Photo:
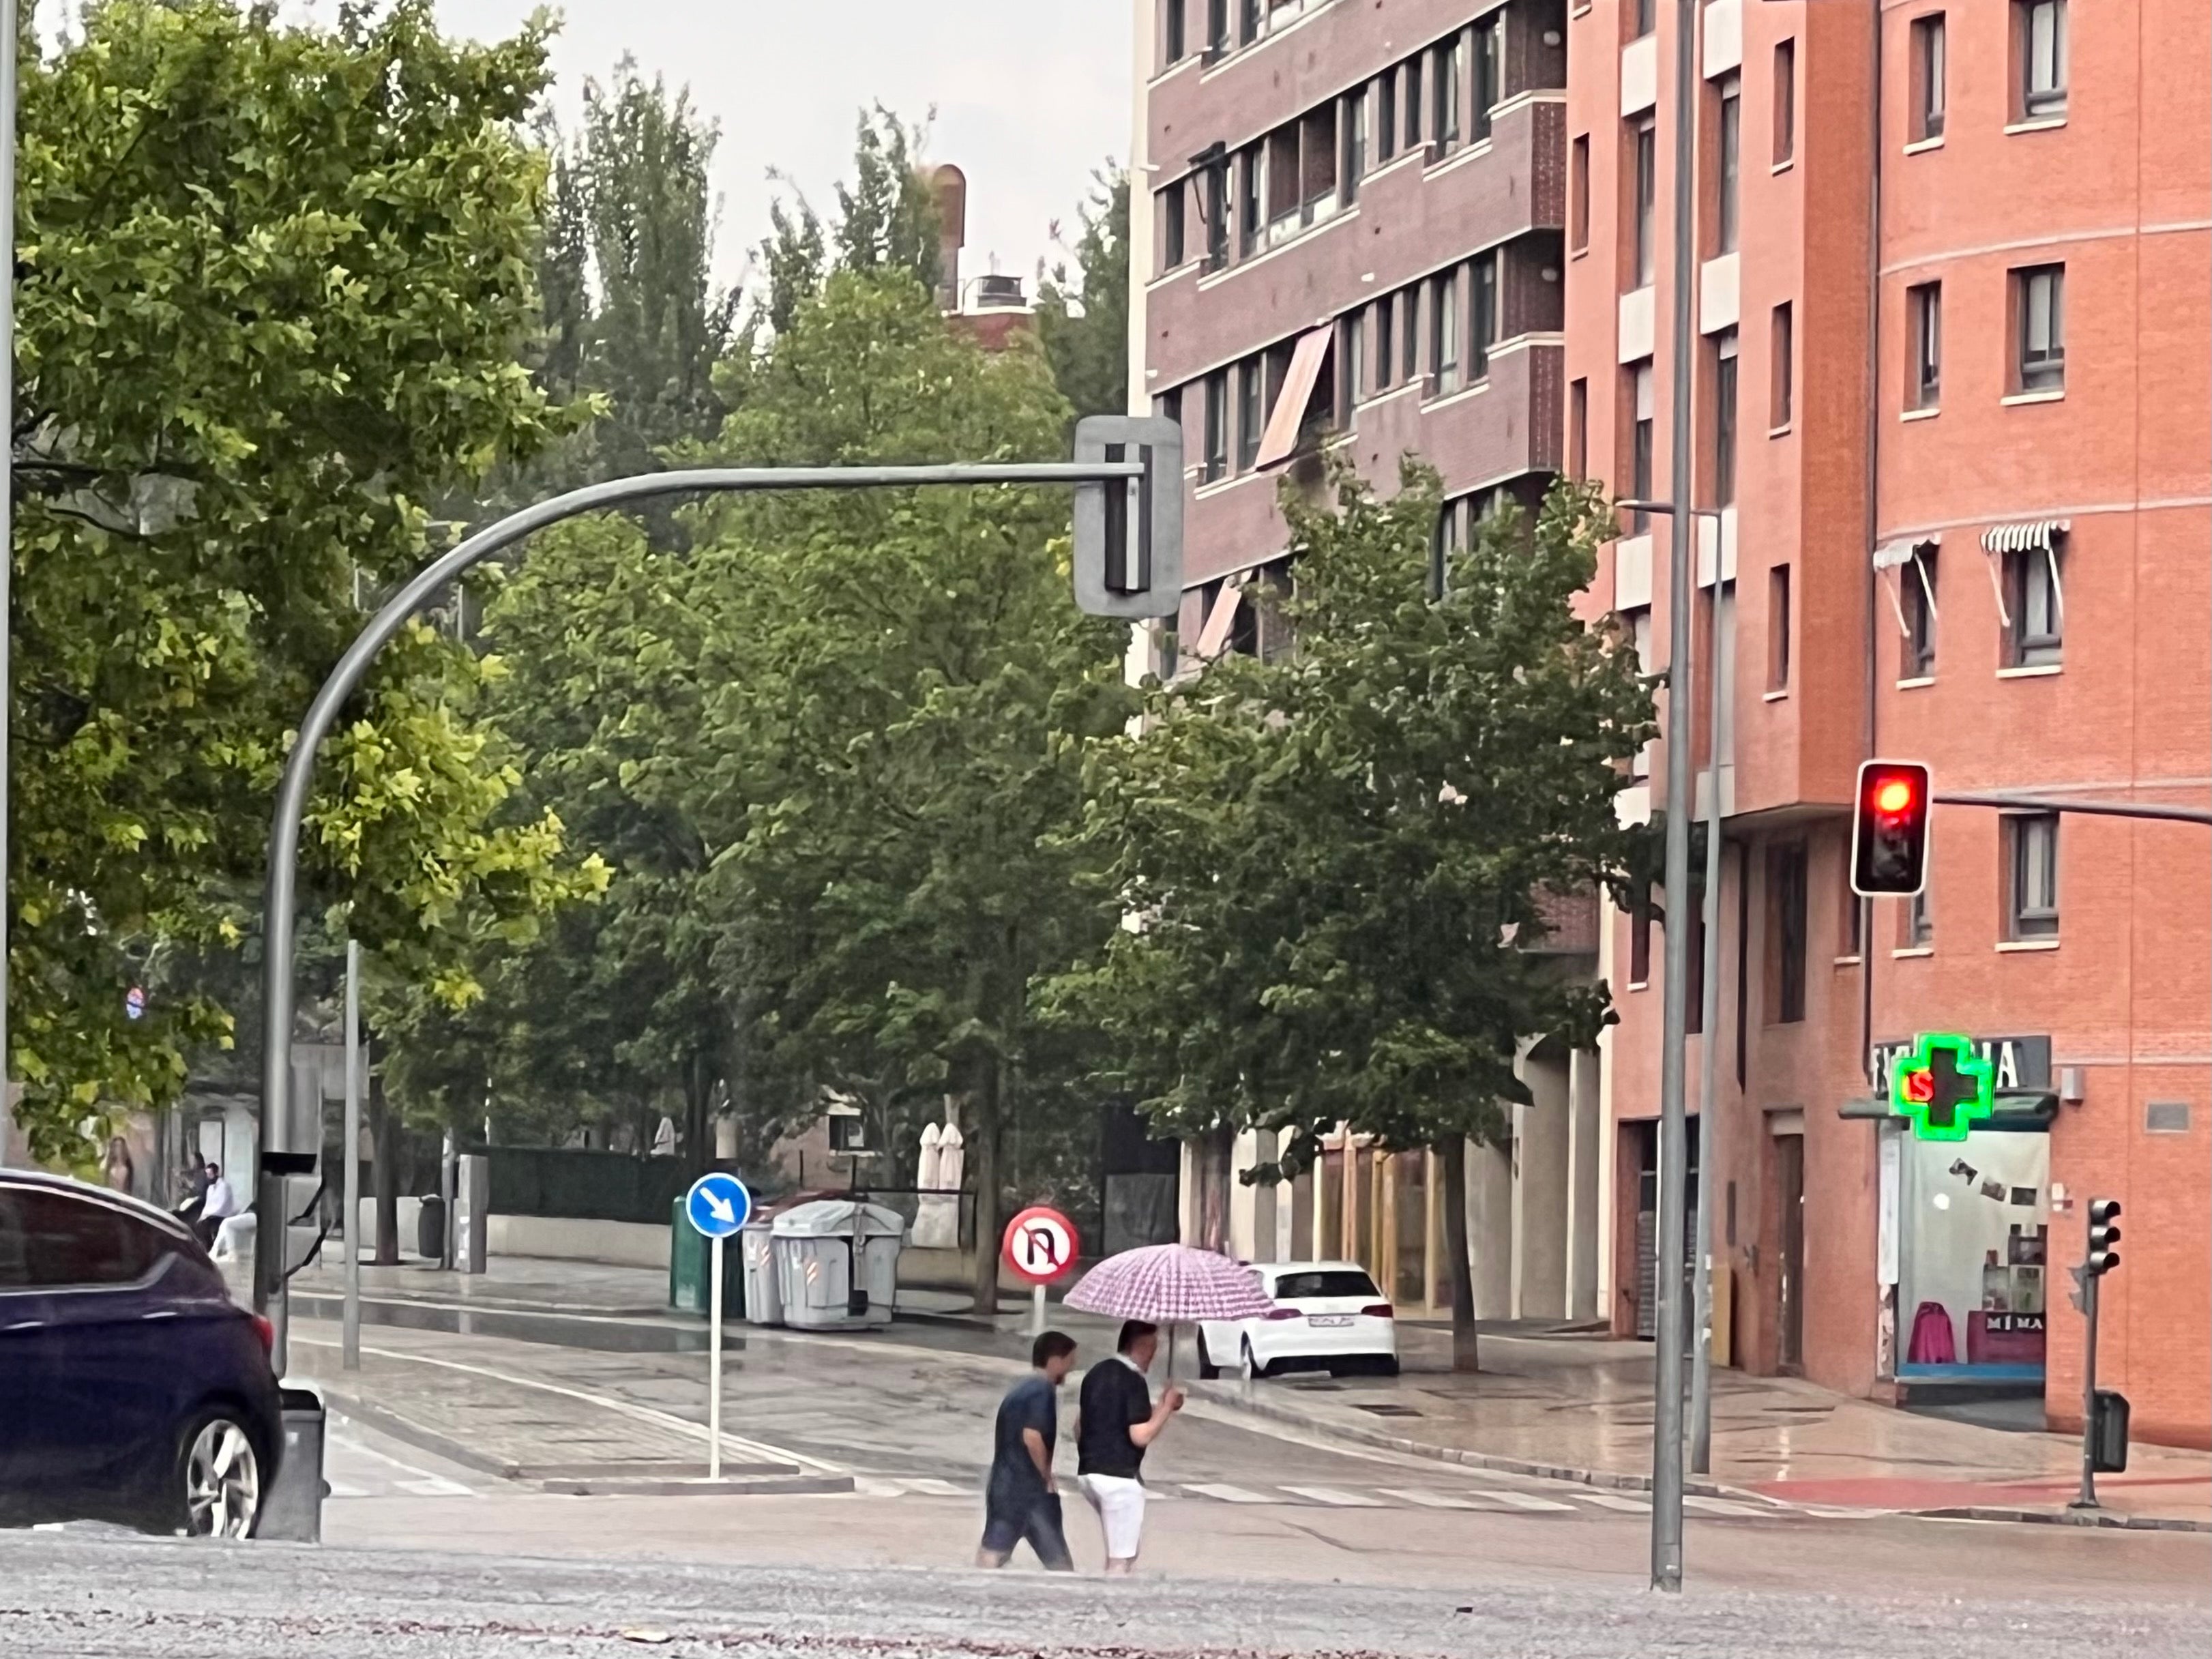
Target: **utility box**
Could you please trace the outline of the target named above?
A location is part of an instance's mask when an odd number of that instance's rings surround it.
[[[2091,1439],[2092,1469],[2098,1474],[2124,1473],[2127,1464],[2130,1407],[2128,1400],[2118,1392],[2099,1389],[2094,1395],[2095,1414]]]
[[[772,1219],[764,1218],[750,1221],[741,1230],[737,1242],[741,1261],[744,1316],[750,1322],[764,1326],[780,1325],[785,1322],[777,1274]]]
[[[265,1540],[319,1543],[320,1507],[328,1490],[324,1477],[325,1407],[319,1395],[308,1389],[284,1386],[279,1392],[283,1445],[255,1528],[255,1537]]]
[[[669,1261],[669,1306],[673,1310],[708,1317],[711,1316],[711,1243],[690,1222],[683,1197],[672,1200]],[[744,1317],[747,1306],[741,1251],[733,1238],[725,1245],[723,1267],[725,1319]]]
[[[798,1328],[856,1329],[887,1326],[891,1321],[905,1223],[896,1211],[850,1200],[823,1200],[796,1206],[776,1216],[770,1225],[782,1322]]]

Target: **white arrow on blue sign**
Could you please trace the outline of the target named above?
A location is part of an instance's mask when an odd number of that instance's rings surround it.
[[[753,1206],[749,1190],[737,1176],[722,1171],[710,1171],[698,1179],[689,1190],[686,1199],[686,1215],[698,1232],[710,1239],[732,1236],[743,1227]]]

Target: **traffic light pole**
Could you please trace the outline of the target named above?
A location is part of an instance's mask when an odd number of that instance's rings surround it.
[[[2093,1271],[2083,1272],[2082,1305],[2086,1321],[2083,1377],[2083,1421],[2080,1492],[2069,1508],[2090,1510],[2100,1507],[2094,1488],[2095,1442],[2097,1429],[2097,1394],[2096,1364],[2099,1334],[2099,1287],[2101,1275]]]
[[[1966,805],[2008,810],[2026,810],[2154,820],[2186,822],[2212,825],[2212,809],[2053,796],[2028,792],[1935,793],[1929,798],[1934,804]]]
[[[257,1226],[252,1302],[256,1311],[268,1311],[283,1333],[288,1268],[285,1177],[313,1172],[320,1133],[303,1134],[290,1109],[297,867],[302,823],[319,747],[380,649],[441,591],[478,564],[538,531],[582,514],[665,496],[783,490],[933,486],[1129,484],[1143,489],[1150,468],[1145,459],[1115,458],[1068,462],[693,469],[605,481],[544,501],[497,521],[428,563],[375,613],[336,664],[301,720],[279,784],[269,848],[264,917],[264,1054],[256,1189]],[[1150,491],[1176,538],[1171,557],[1158,561],[1160,586],[1179,587],[1181,489],[1177,487]],[[1075,516],[1079,577],[1085,573],[1084,545],[1103,533],[1104,507],[1079,495]],[[1084,594],[1085,609],[1121,608],[1106,614],[1141,614],[1142,601],[1109,595],[1103,582],[1100,595]],[[1135,444],[1171,422],[1128,422]],[[1162,474],[1180,482],[1179,459]],[[1079,428],[1079,448],[1097,418]]]

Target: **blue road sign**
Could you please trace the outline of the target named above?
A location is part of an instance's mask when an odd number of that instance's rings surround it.
[[[689,1190],[686,1199],[686,1214],[696,1229],[708,1239],[732,1235],[744,1226],[752,1207],[750,1194],[737,1176],[722,1171],[711,1171],[699,1178]]]

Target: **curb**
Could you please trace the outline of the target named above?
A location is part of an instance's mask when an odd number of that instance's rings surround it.
[[[539,1483],[541,1489],[550,1495],[572,1496],[714,1497],[850,1494],[856,1490],[853,1477],[793,1474],[732,1478],[720,1480],[580,1479],[547,1480]]]
[[[2133,1515],[2101,1510],[2085,1511],[2069,1509],[2048,1510],[1971,1505],[1884,1512],[1908,1515],[1923,1518],[2050,1524],[2100,1529],[2157,1531],[2203,1534],[2212,1533],[2212,1521]]]

